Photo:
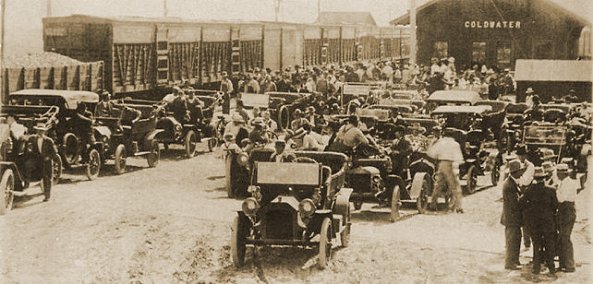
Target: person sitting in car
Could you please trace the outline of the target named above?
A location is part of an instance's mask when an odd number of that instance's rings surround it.
[[[259,117],[257,118],[256,118],[252,121],[253,129],[249,134],[249,139],[252,143],[257,144],[266,144],[270,142],[270,140],[266,132],[265,128],[265,124],[263,118]]]
[[[95,114],[94,112],[95,117],[112,117],[117,116],[120,110],[119,108],[115,107],[115,106],[111,100],[111,94],[107,91],[103,91],[100,95],[100,100],[96,106],[95,109]]]
[[[231,122],[227,123],[225,126],[225,130],[224,135],[231,134],[235,139],[237,144],[241,144],[240,143],[244,138],[248,138],[248,133],[246,129],[245,128],[245,122],[241,116],[241,115],[237,114],[237,113],[232,116],[232,118]]]
[[[271,119],[271,115],[269,111],[267,110],[266,110],[262,112],[262,117],[266,126],[267,131],[276,132],[278,128],[277,123],[273,120]]]
[[[303,117],[303,113],[302,112],[300,109],[296,109],[293,114],[293,119],[291,122],[291,129],[294,131],[298,130],[300,128],[306,123],[307,123],[307,119]]]
[[[301,149],[307,151],[322,151],[325,149],[326,145],[323,143],[321,135],[313,131],[312,132],[312,128],[310,124],[304,124],[302,128],[303,128],[304,131],[303,142]]]
[[[203,118],[204,117],[199,117],[199,108],[202,108],[206,105],[200,99],[195,96],[195,92],[194,92],[190,90],[187,94],[186,103],[188,109],[189,115],[189,121],[193,123],[194,123],[198,120]]]
[[[330,151],[343,152],[341,153],[351,154],[354,148],[360,145],[369,145],[369,141],[362,131],[358,128],[359,124],[359,118],[355,115],[351,115],[347,120],[345,125],[341,126],[336,134],[335,139],[330,146]]]
[[[283,140],[276,140],[274,144],[275,149],[274,153],[270,156],[270,161],[273,162],[291,162],[288,157],[288,153],[285,152],[286,144],[287,143]]]

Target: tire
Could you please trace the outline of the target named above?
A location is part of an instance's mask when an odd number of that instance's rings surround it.
[[[119,145],[118,145],[115,151],[114,157],[115,167],[115,171],[117,175],[123,174],[126,170],[126,150],[125,145],[121,144]]]
[[[319,248],[318,261],[318,265],[320,269],[325,269],[329,260],[331,257],[332,244],[331,241],[332,231],[332,227],[330,218],[326,217],[322,222],[320,233]]]
[[[280,131],[290,129],[290,113],[289,109],[285,106],[281,106],[279,110],[278,111],[278,127]]]
[[[159,162],[160,158],[160,146],[158,142],[159,141],[153,140],[151,143],[151,153],[149,153],[146,157],[148,165],[148,166],[152,168],[157,166]]]
[[[93,180],[97,178],[99,176],[101,167],[102,166],[101,157],[99,153],[96,149],[92,149],[89,153],[89,160],[86,166],[86,175],[89,180]]]
[[[225,185],[227,193],[227,197],[230,198],[234,198],[234,193],[232,187],[232,178],[231,174],[232,168],[232,163],[233,155],[229,154],[228,154],[226,155],[225,156]]]
[[[244,265],[245,261],[245,257],[246,247],[245,243],[246,237],[246,228],[244,222],[241,222],[240,216],[236,216],[233,221],[231,229],[231,243],[230,247],[231,251],[231,256],[234,266],[238,268]]]
[[[347,212],[344,218],[344,219],[346,223],[344,228],[340,234],[340,239],[342,247],[347,247],[349,246],[350,238],[351,225],[350,220],[350,208],[349,206]]]
[[[193,130],[189,130],[186,135],[184,140],[184,144],[187,158],[191,158],[195,156],[196,146],[196,135],[194,131]]]
[[[216,148],[218,145],[218,139],[216,137],[212,137],[208,140],[207,144],[209,153],[210,152],[213,152],[214,148]]]
[[[0,182],[0,199],[4,203],[0,207],[0,215],[4,215],[13,208],[14,197],[15,179],[12,169],[6,169],[2,175]]]
[[[362,208],[363,203],[362,199],[356,199],[353,201],[354,209],[358,211],[359,210]]]
[[[426,214],[427,210],[428,210],[429,198],[428,194],[429,190],[429,184],[428,182],[425,178],[422,183],[422,188],[420,194],[416,200],[416,206],[420,214]]]
[[[499,163],[496,163],[493,168],[491,172],[491,181],[493,186],[495,186],[497,185],[500,178],[500,165],[497,164]]]
[[[52,165],[52,185],[54,185],[58,184],[61,177],[63,171],[62,169],[63,165],[63,161],[60,155],[56,155],[54,158]]]
[[[72,133],[66,133],[63,138],[61,148],[60,150],[64,166],[66,169],[70,169],[72,165],[75,165],[78,161],[80,157],[79,152],[79,139]]]
[[[467,179],[466,192],[470,194],[472,194],[475,192],[477,185],[477,178],[475,175],[475,165],[474,167],[473,165],[469,167],[467,174]]]
[[[397,221],[400,217],[400,211],[399,213],[400,205],[400,187],[399,185],[395,185],[393,189],[391,204],[390,221],[393,222]]]

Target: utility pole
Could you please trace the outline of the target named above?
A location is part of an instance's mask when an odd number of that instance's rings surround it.
[[[417,35],[416,14],[416,0],[410,0],[410,9],[409,13],[410,17],[410,57],[409,61],[410,65],[414,64],[416,63],[417,51]]]
[[[163,0],[163,7],[164,17],[168,17],[168,0]]]
[[[275,0],[275,21],[277,22],[279,21],[280,5],[281,0]]]
[[[51,17],[52,15],[52,0],[47,0],[47,17]]]
[[[4,61],[5,39],[5,22],[6,24],[5,17],[6,13],[5,12],[6,8],[7,0],[0,0],[0,57],[0,105],[4,104],[4,97],[5,93],[4,91],[6,87],[4,83],[4,72],[3,65]]]

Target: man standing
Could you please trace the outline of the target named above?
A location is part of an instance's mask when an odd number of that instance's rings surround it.
[[[33,176],[41,174],[41,185],[44,196],[43,202],[46,202],[50,200],[53,175],[53,160],[57,153],[53,140],[46,135],[48,128],[44,125],[38,125],[33,128],[37,131],[37,134],[29,137],[28,140],[27,155],[26,162],[28,165],[24,168],[29,169],[38,170],[38,173],[31,172],[28,176]],[[38,165],[42,165],[40,170]]]
[[[230,95],[233,91],[234,89],[233,85],[231,81],[228,77],[227,71],[223,71],[222,73],[222,77],[220,89],[219,91],[223,92],[223,103],[222,107],[224,115],[225,114],[229,114],[230,112]]]
[[[574,272],[575,270],[573,247],[570,237],[576,218],[575,202],[579,186],[579,182],[569,176],[569,169],[567,164],[562,163],[562,164],[557,165],[558,187],[556,192],[558,201],[559,202],[557,218],[559,231],[559,245],[558,252],[560,265],[559,266],[559,270],[566,272]]]
[[[544,180],[546,175],[542,167],[536,167],[534,173],[534,181],[527,189],[524,194],[520,199],[520,207],[524,210],[525,216],[525,224],[532,238],[533,244],[533,259],[532,274],[539,274],[541,264],[544,257],[551,276],[555,274],[555,266],[554,262],[555,248],[555,234],[556,230],[555,221],[555,215],[558,204],[555,189],[545,185]],[[542,247],[544,251],[542,256]]]
[[[433,191],[431,208],[436,211],[438,198],[446,185],[447,191],[451,191],[453,195],[453,199],[451,203],[451,209],[458,213],[464,213],[461,205],[462,193],[458,174],[459,170],[457,166],[464,161],[460,145],[452,136],[453,133],[451,129],[445,129],[444,136],[440,139],[428,150],[427,155],[436,160],[437,160],[437,175]]]
[[[505,269],[514,270],[519,270],[518,264],[520,265],[519,259],[521,242],[521,230],[522,216],[519,204],[519,199],[520,193],[518,179],[524,171],[520,162],[516,159],[509,162],[509,176],[505,181],[502,188],[503,194],[503,210],[500,221],[503,226],[505,226],[505,241],[506,245],[505,264]]]
[[[395,138],[393,141],[391,148],[392,152],[390,156],[393,164],[392,167],[394,174],[399,176],[406,181],[407,177],[403,174],[408,165],[408,158],[412,151],[412,147],[410,141],[404,137],[405,128],[399,124],[394,127],[394,132]]]
[[[535,167],[533,163],[526,159],[527,155],[527,149],[525,145],[517,146],[516,154],[519,160],[522,164],[525,170],[518,181],[522,192],[528,186],[532,183]],[[531,238],[528,230],[524,225],[523,230],[523,240],[526,251],[531,247]]]

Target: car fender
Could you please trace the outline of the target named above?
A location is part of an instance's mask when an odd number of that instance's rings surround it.
[[[164,132],[164,130],[162,129],[156,129],[154,130],[153,130],[146,135],[144,139],[146,143],[147,142],[150,143],[151,141],[155,139],[156,135],[157,135],[162,132]]]
[[[352,194],[353,190],[352,188],[347,188],[343,187],[337,193],[335,197],[335,201],[333,209],[333,213],[335,214],[346,215],[348,214],[348,210],[350,206],[350,195]]]
[[[410,190],[410,198],[413,200],[417,199],[421,192],[422,188],[422,184],[424,180],[428,180],[429,184],[431,179],[427,173],[416,173],[413,178]]]

